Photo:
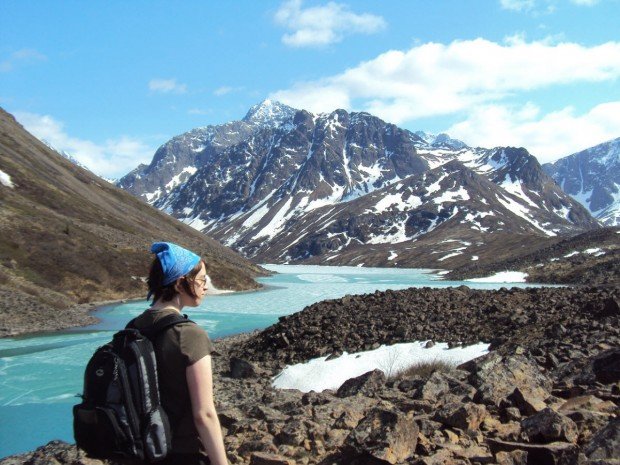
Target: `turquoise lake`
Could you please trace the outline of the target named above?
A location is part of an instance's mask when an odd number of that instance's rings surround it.
[[[78,401],[76,394],[82,392],[82,378],[85,365],[96,348],[107,342],[115,331],[123,328],[126,322],[146,309],[146,300],[102,307],[96,314],[102,321],[96,325],[77,329],[26,337],[0,339],[0,458],[34,449],[54,439],[59,439],[73,443],[71,408]],[[527,287],[521,283],[474,283],[440,280],[428,270],[278,265],[264,266],[278,273],[270,277],[258,279],[266,288],[260,291],[217,295],[206,298],[200,307],[184,309],[191,318],[207,330],[212,339],[269,326],[277,321],[278,317],[296,312],[317,301],[341,297],[347,294],[363,294],[380,290],[427,286],[436,288],[463,285],[479,289],[490,289],[502,287]]]

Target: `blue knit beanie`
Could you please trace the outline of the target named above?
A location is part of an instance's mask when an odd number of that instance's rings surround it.
[[[156,255],[162,267],[164,276],[163,281],[164,286],[172,283],[192,270],[200,261],[200,257],[194,253],[173,243],[165,242],[154,242],[151,247],[151,252]]]

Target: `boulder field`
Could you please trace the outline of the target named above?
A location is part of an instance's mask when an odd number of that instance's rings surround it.
[[[271,465],[306,464],[408,464],[425,465],[620,464],[620,291],[616,288],[518,288],[483,291],[462,287],[445,289],[426,288],[379,292],[316,303],[261,332],[239,335],[215,341],[218,355],[214,357],[215,393],[229,459],[232,464]],[[488,354],[458,366],[434,366],[406,371],[388,376],[377,369],[347,381],[337,390],[303,393],[296,390],[273,389],[271,379],[286,365],[319,357],[371,349],[380,345],[416,341],[448,342],[452,347],[481,341],[492,344]],[[73,445],[54,440],[36,451],[0,460],[0,464],[111,464],[87,457]]]

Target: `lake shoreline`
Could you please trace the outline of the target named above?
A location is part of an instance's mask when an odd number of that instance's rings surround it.
[[[78,328],[84,328],[100,324],[102,320],[96,314],[108,306],[140,301],[144,300],[146,309],[150,305],[144,297],[129,296],[124,298],[113,299],[96,301],[74,305],[62,310],[48,309],[48,312],[54,312],[54,319],[49,318],[49,313],[42,314],[22,315],[21,321],[17,322],[9,320],[0,331],[0,339],[44,336]],[[270,286],[260,284],[259,288],[238,291],[226,290],[218,290],[208,295],[221,295],[251,293],[269,290]]]

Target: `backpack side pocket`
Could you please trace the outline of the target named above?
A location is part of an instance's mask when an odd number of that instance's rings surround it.
[[[90,455],[98,457],[109,457],[115,454],[121,454],[126,448],[127,438],[119,424],[113,411],[109,409],[94,406],[87,403],[81,403],[73,407],[73,420],[74,435],[77,446],[85,451]]]
[[[158,461],[165,458],[171,448],[171,430],[168,418],[166,413],[160,405],[148,414],[144,423],[143,438],[145,446],[144,450],[146,458],[152,462]]]

